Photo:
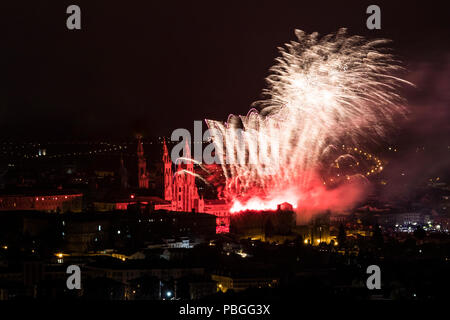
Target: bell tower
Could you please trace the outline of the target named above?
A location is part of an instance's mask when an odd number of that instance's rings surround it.
[[[142,138],[141,136],[138,136],[137,152],[138,162],[138,184],[139,188],[146,189],[148,189],[149,185],[149,179],[147,170],[147,166],[146,159],[144,156],[144,151],[143,147]]]
[[[168,150],[165,139],[164,141],[163,148],[163,153],[164,175],[164,199],[170,201],[172,200],[172,181],[173,177],[172,170],[172,166],[171,159],[169,155]]]

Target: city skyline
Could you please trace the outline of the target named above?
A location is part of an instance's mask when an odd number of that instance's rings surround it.
[[[104,301],[120,301],[119,306],[129,310],[141,300],[148,313],[164,307],[166,319],[192,316],[225,318],[254,316],[281,317],[281,309],[300,315],[315,301],[324,309],[362,317],[353,307],[367,301],[438,301],[449,297],[450,219],[450,27],[444,2],[294,1],[183,1],[134,3],[99,1],[17,1],[0,4],[2,31],[0,89],[0,306],[17,301],[24,310],[27,302],[84,303]]]

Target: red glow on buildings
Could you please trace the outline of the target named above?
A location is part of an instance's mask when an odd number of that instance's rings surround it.
[[[291,205],[294,209],[298,206],[294,203],[298,202],[293,199],[281,199],[283,198],[277,199],[278,198],[272,199],[266,199],[264,200],[256,197],[249,200],[244,204],[237,200],[234,201],[232,206],[230,210],[231,213],[235,213],[247,211],[276,211],[281,203],[287,203],[291,204],[293,203],[296,205]]]
[[[30,194],[18,194],[4,195],[0,196],[0,211],[29,210],[33,210],[47,212],[82,212],[82,193],[60,194],[45,193],[45,196],[38,196]]]
[[[217,224],[216,233],[229,232],[230,216],[230,204],[223,200],[215,199],[211,200],[205,199],[199,195],[198,189],[196,185],[194,167],[193,162],[188,160],[183,163],[181,161],[177,163],[175,173],[173,174],[172,162],[170,158],[166,143],[164,141],[163,150],[164,176],[164,197],[165,203],[155,205],[156,210],[160,209],[172,211],[205,213],[215,215]],[[190,153],[188,145],[186,144],[187,152],[186,158],[190,159]]]

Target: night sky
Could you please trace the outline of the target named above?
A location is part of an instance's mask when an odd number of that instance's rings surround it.
[[[0,131],[2,139],[96,139],[129,137],[141,132],[146,137],[162,135],[169,136],[174,128],[182,127],[193,131],[193,121],[207,118],[225,120],[230,113],[246,114],[252,102],[259,99],[269,69],[277,55],[277,47],[295,38],[293,30],[299,28],[309,33],[317,31],[323,34],[334,32],[341,27],[347,27],[350,34],[360,34],[371,38],[386,37],[394,40],[392,46],[411,72],[406,78],[416,81],[418,89],[407,93],[413,112],[412,120],[400,134],[399,141],[415,139],[449,144],[448,112],[450,39],[448,12],[444,6],[445,2],[407,1],[388,3],[369,1],[142,1],[17,1],[0,5],[1,50],[0,55]],[[80,5],[82,14],[82,31],[69,31],[66,27],[66,7],[71,4]],[[382,29],[374,32],[366,28],[366,7],[374,2],[381,7]]]

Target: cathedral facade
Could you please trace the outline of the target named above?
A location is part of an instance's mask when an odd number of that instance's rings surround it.
[[[175,174],[172,170],[172,162],[166,144],[164,140],[163,149],[164,177],[164,199],[171,204],[166,207],[170,207],[170,211],[195,212],[204,212],[204,201],[203,197],[199,196],[198,189],[195,182],[194,166],[191,160],[190,162],[190,152],[187,144],[186,147],[187,153],[185,159],[178,161],[175,165]]]
[[[183,160],[175,162],[175,172],[172,171],[173,166],[165,140],[163,146],[163,155],[162,159],[164,164],[164,199],[167,203],[155,205],[156,210],[160,209],[184,212],[196,212],[212,214],[217,216],[217,232],[229,232],[229,227],[230,215],[229,211],[230,207],[228,203],[223,200],[205,200],[199,193],[195,181],[195,175],[193,162],[189,160],[191,157],[188,144],[186,144],[187,153]]]

